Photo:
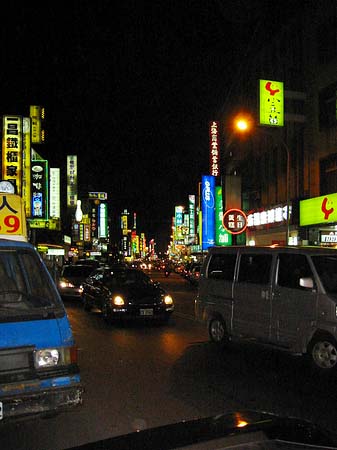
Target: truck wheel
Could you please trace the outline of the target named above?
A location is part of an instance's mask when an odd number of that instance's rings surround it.
[[[322,335],[315,338],[314,339],[309,348],[309,353],[313,367],[323,372],[337,371],[337,344],[334,338],[328,335]]]
[[[215,317],[210,320],[208,330],[209,336],[212,342],[216,343],[217,345],[221,346],[225,345],[228,341],[228,336],[225,323],[223,319],[220,317]]]

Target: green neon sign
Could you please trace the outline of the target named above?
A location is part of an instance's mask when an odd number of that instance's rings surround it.
[[[329,223],[333,222],[337,222],[337,193],[322,196],[306,200],[300,201],[300,226],[304,226],[308,225]]]
[[[274,81],[268,80],[259,80],[260,106],[259,116],[260,116],[260,125],[277,126],[284,126],[284,91],[283,82]]]
[[[215,244],[219,246],[228,246],[232,245],[232,235],[225,230],[222,223],[223,213],[222,194],[222,190],[221,186],[216,186],[215,191]]]

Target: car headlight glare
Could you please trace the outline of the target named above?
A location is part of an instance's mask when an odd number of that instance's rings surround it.
[[[117,295],[118,296],[113,297],[113,304],[116,306],[123,306],[125,304],[124,300],[121,296]]]
[[[169,295],[165,295],[164,300],[165,305],[171,305],[173,304],[173,300],[171,296]]]

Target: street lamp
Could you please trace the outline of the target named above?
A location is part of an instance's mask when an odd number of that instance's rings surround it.
[[[283,146],[286,151],[287,157],[286,180],[286,245],[290,244],[289,243],[290,213],[290,150],[284,140],[280,136],[278,139]],[[251,117],[247,115],[240,114],[234,118],[234,123],[233,121],[234,128],[238,133],[243,134],[250,132],[254,125]],[[265,134],[270,135],[274,139],[275,137],[272,133],[268,132],[264,129],[258,127],[258,130]],[[256,129],[256,127],[253,128]]]

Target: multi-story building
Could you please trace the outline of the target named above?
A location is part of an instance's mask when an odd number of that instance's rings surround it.
[[[280,81],[284,83],[285,114],[283,127],[271,127],[255,126],[243,140],[239,139],[228,125],[224,131],[225,143],[223,164],[226,176],[241,176],[242,209],[248,214],[247,243],[251,241],[260,244],[285,243],[289,236],[289,244],[302,244],[323,245],[337,243],[337,4],[336,0],[318,0],[314,2],[301,2],[301,8],[295,8],[292,14],[282,18],[282,22],[264,29],[262,24],[252,39],[252,43],[242,63],[235,83],[221,113],[223,123],[228,123],[240,109],[253,114],[255,124],[258,123],[258,83],[260,79]]]

